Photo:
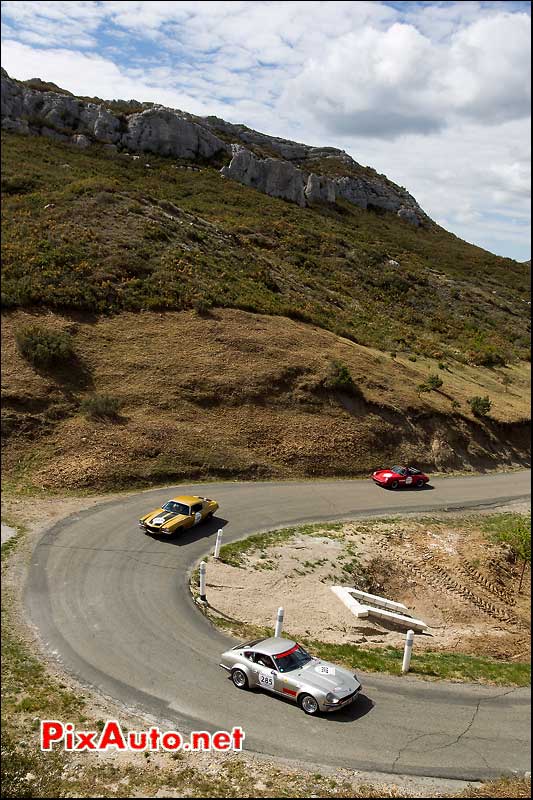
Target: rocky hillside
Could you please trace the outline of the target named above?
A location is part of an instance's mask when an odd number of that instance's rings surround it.
[[[526,267],[509,259],[503,259],[464,242],[435,225],[415,227],[386,212],[366,210],[343,201],[304,208],[258,192],[221,176],[218,166],[151,154],[141,157],[99,145],[81,148],[49,138],[2,132],[2,302],[5,307],[47,307],[95,313],[116,313],[124,310],[229,307],[296,318],[385,351],[400,351],[496,366],[529,356],[529,300]]]
[[[430,221],[407,192],[337,149],[310,147],[257,133],[243,126],[132,101],[77,98],[44,81],[18,82],[2,75],[2,302],[3,308],[2,417],[4,478],[20,487],[109,487],[211,477],[288,477],[367,474],[373,467],[394,460],[413,460],[430,471],[524,465],[529,460],[529,302],[526,266],[467,244]],[[15,341],[33,323],[42,339],[58,331],[73,349],[61,366],[29,361]],[[470,401],[488,396],[491,413],[475,416]],[[90,416],[101,404],[113,414]]]
[[[214,117],[201,118],[178,110],[152,105],[146,108],[134,101],[122,104],[131,113],[119,113],[120,103],[88,102],[39,79],[33,79],[24,83],[12,79],[2,69],[2,129],[17,133],[41,135],[84,148],[93,143],[102,143],[112,150],[134,153],[144,152],[192,160],[229,161],[221,169],[223,175],[267,194],[294,202],[302,207],[317,202],[332,203],[342,200],[365,209],[374,208],[389,212],[414,225],[429,224],[430,220],[407,191],[370,169],[361,167],[343,151],[332,148],[316,148],[259,133],[241,125],[234,125]]]

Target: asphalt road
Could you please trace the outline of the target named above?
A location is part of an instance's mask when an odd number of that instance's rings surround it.
[[[228,730],[239,724],[246,733],[245,748],[276,756],[370,771],[474,780],[529,770],[530,689],[426,682],[407,676],[402,678],[361,674],[364,694],[357,703],[344,712],[317,718],[307,717],[290,702],[265,694],[245,693],[235,689],[218,665],[219,654],[233,642],[212,627],[194,605],[188,590],[188,576],[196,561],[213,547],[216,530],[223,526],[225,542],[256,532],[305,521],[337,520],[393,512],[422,512],[438,509],[460,509],[530,496],[530,472],[495,475],[434,479],[432,489],[390,492],[365,481],[336,481],[269,483],[221,483],[150,491],[106,503],[63,520],[43,536],[34,551],[26,589],[27,612],[47,646],[77,679],[134,708],[153,714],[162,725],[170,723],[183,733],[193,729]],[[216,497],[220,504],[219,516],[173,542],[153,540],[139,532],[137,518],[173,495],[188,492]]]

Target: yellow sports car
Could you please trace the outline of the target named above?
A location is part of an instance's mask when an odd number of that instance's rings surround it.
[[[139,519],[139,527],[147,534],[161,534],[170,536],[192,527],[207,519],[211,518],[219,507],[217,502],[209,498],[196,496],[179,496],[170,500],[161,507]]]

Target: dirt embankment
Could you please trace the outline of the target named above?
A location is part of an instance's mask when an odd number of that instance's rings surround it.
[[[285,612],[285,628],[291,635],[336,644],[361,644],[364,648],[404,647],[405,628],[370,617],[357,619],[330,589],[334,585],[350,586],[383,596],[407,606],[412,616],[427,623],[427,632],[416,636],[416,651],[427,649],[487,656],[503,660],[527,661],[530,653],[531,588],[529,569],[525,574],[522,591],[518,594],[521,566],[506,548],[489,540],[483,531],[477,517],[457,519],[442,516],[419,520],[360,521],[330,528],[325,526],[312,534],[297,535],[277,545],[262,546],[243,555],[239,567],[210,559],[208,587],[210,605],[224,617],[262,626],[273,626],[278,606],[283,605]]]
[[[401,354],[395,356],[360,346],[315,327],[286,319],[230,310],[218,310],[203,317],[194,312],[142,313],[95,319],[15,312],[3,315],[2,369],[4,468],[16,481],[44,488],[109,488],[213,477],[274,478],[363,475],[390,462],[409,461],[431,471],[486,469],[529,464],[529,366],[521,364],[495,370],[451,363],[440,369],[435,360]],[[35,371],[17,352],[14,332],[29,321],[70,332],[77,358],[69,370]],[[80,401],[94,393],[110,395],[121,402],[120,416],[113,422],[88,420],[80,411]],[[350,393],[326,385],[333,361],[346,365],[354,381]],[[467,399],[487,394],[492,402],[491,417],[482,421],[472,417]],[[435,372],[443,379],[440,389],[419,395],[416,388]]]

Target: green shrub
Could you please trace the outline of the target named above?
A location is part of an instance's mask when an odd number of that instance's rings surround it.
[[[324,382],[325,388],[332,390],[345,392],[349,394],[357,394],[358,390],[354,382],[348,367],[338,360],[333,360],[330,365],[327,376]]]
[[[84,399],[81,404],[80,408],[89,418],[96,419],[113,419],[117,417],[119,412],[120,406],[119,400],[106,394],[95,394]]]
[[[468,400],[471,409],[473,414],[477,417],[481,417],[488,416],[491,409],[491,402],[488,396],[480,397],[482,396],[475,396]]]
[[[193,302],[193,307],[196,312],[199,316],[209,316],[210,312],[213,307],[213,301],[207,298],[199,298]]]
[[[431,374],[428,378],[426,382],[429,390],[435,390],[439,388],[443,385],[443,380],[436,374]]]
[[[14,195],[27,193],[32,191],[37,187],[37,182],[35,179],[31,178],[16,176],[17,177],[2,176],[1,181],[1,188],[2,192],[8,195]]]
[[[71,338],[68,333],[48,330],[38,325],[30,325],[18,330],[15,335],[16,342],[19,352],[28,362],[37,367],[46,368],[68,363],[74,356]]]
[[[505,366],[507,362],[507,356],[499,350],[494,345],[482,343],[477,343],[468,353],[470,362],[475,365],[491,367],[496,366]]]
[[[409,354],[408,359],[411,362],[415,362],[417,361],[417,357],[414,355],[410,355]]]

